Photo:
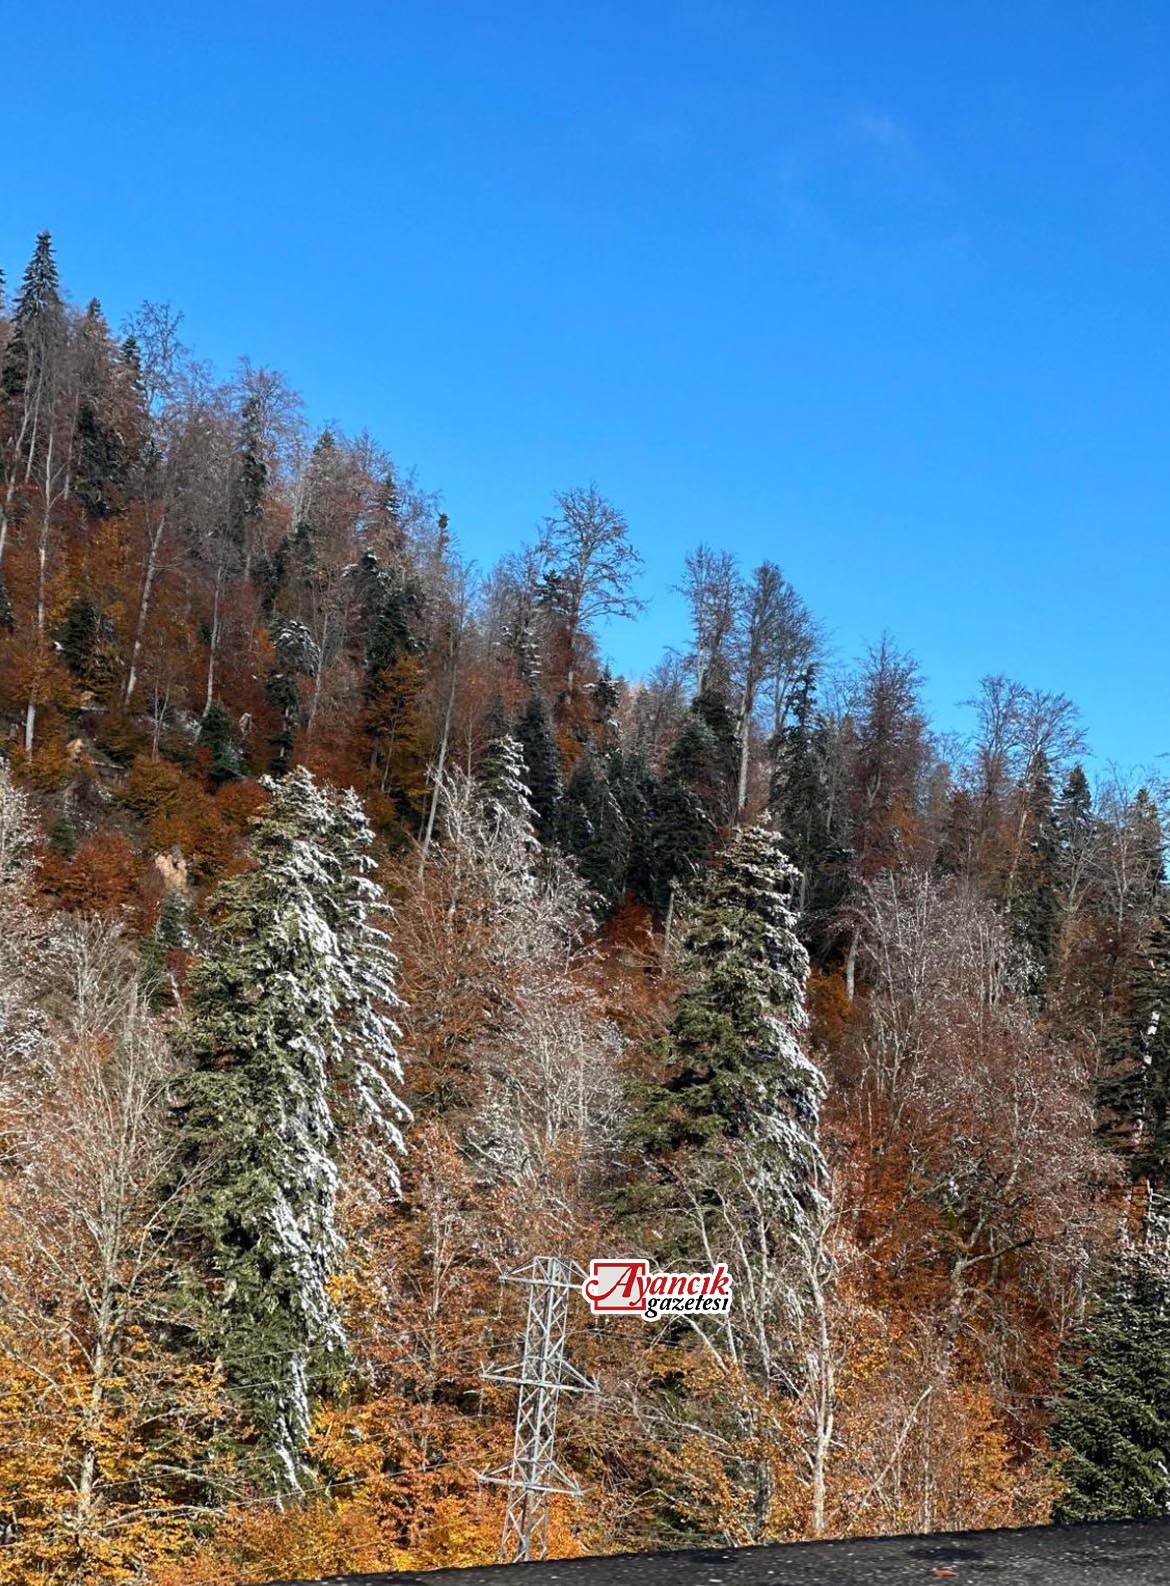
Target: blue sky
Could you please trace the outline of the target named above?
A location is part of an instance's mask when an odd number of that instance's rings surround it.
[[[225,371],[240,353],[287,373],[314,419],[373,431],[443,499],[464,550],[485,566],[534,527],[556,490],[592,479],[625,510],[646,563],[647,616],[607,636],[616,664],[635,674],[683,634],[676,583],[684,550],[701,539],[780,562],[849,659],[886,629],[921,661],[935,719],[957,728],[978,677],[995,670],[1075,698],[1100,758],[1144,766],[1169,750],[1164,609],[1170,566],[1170,9],[1165,4],[802,0],[337,0],[333,3],[69,4],[44,0],[4,10],[2,79],[8,154],[0,178],[0,263],[17,276],[39,228],[52,229],[66,285],[80,300],[97,293],[114,320],[148,296],[183,308],[187,341]]]

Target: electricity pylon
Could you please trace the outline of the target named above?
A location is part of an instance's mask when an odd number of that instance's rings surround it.
[[[538,1256],[525,1267],[503,1275],[503,1281],[528,1285],[529,1293],[522,1361],[484,1370],[484,1379],[519,1387],[511,1462],[479,1475],[480,1481],[508,1487],[509,1496],[498,1555],[500,1562],[540,1560],[547,1556],[549,1496],[559,1494],[581,1498],[582,1488],[555,1462],[554,1449],[559,1395],[565,1392],[596,1392],[597,1384],[566,1361],[564,1351],[570,1290],[578,1288],[585,1276],[576,1264],[561,1256]]]

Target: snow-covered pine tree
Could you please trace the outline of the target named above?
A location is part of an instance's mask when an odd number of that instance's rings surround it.
[[[192,1180],[182,1220],[184,1254],[179,1314],[196,1350],[217,1360],[254,1429],[255,1447],[278,1491],[296,1492],[303,1478],[312,1391],[334,1381],[345,1354],[342,1331],[327,1285],[339,1251],[335,1226],[337,1128],[330,1107],[330,1076],[340,1057],[343,993],[349,996],[348,971],[335,925],[342,870],[332,851],[336,811],[307,770],[297,768],[278,785],[267,784],[271,803],[256,823],[252,843],[253,868],[221,885],[214,902],[212,944],[192,975],[190,1013],[180,1045],[189,1065],[176,1111],[179,1169]]]
[[[1170,1272],[1164,1216],[1149,1216],[1143,1245],[1122,1257],[1082,1333],[1075,1355],[1061,1364],[1061,1394],[1054,1407],[1052,1441],[1060,1459],[1059,1474],[1066,1487],[1053,1516],[1061,1523],[1146,1518],[1170,1514]]]
[[[476,779],[483,792],[485,809],[489,819],[498,823],[509,815],[531,829],[535,841],[536,815],[529,788],[523,747],[501,718],[479,765]]]
[[[412,1117],[400,1094],[404,1075],[397,1052],[398,1029],[393,1014],[402,1004],[395,991],[397,963],[385,925],[390,920],[390,908],[374,876],[373,833],[356,792],[349,788],[335,799],[328,843],[340,869],[337,934],[338,948],[344,970],[339,987],[337,1072],[340,1082],[341,1131],[353,1131],[373,1191],[396,1196],[400,1193],[399,1161],[405,1149],[401,1128]]]
[[[558,807],[562,792],[562,780],[560,755],[548,710],[540,693],[534,689],[523,712],[516,722],[515,732],[523,751],[526,773],[525,780],[536,815],[538,832],[543,841],[555,834]]]
[[[818,1140],[819,1110],[826,1086],[822,1074],[805,1052],[807,953],[799,941],[789,897],[797,874],[784,855],[779,837],[766,823],[740,830],[716,866],[699,882],[687,914],[682,969],[685,985],[668,1034],[665,1081],[643,1102],[635,1133],[652,1158],[676,1158],[679,1152],[716,1155],[728,1144],[743,1143],[775,1225],[815,1244],[826,1171]]]

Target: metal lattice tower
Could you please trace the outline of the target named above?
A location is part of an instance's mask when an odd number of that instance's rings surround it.
[[[563,1392],[596,1392],[598,1385],[567,1362],[564,1353],[570,1291],[578,1287],[585,1275],[574,1263],[560,1256],[539,1256],[525,1267],[503,1275],[504,1281],[528,1285],[529,1293],[522,1362],[484,1370],[484,1379],[519,1387],[512,1456],[508,1464],[481,1474],[478,1480],[507,1487],[510,1494],[498,1554],[500,1562],[539,1560],[547,1556],[549,1497],[553,1494],[583,1497],[581,1487],[556,1464],[554,1453],[558,1400]]]

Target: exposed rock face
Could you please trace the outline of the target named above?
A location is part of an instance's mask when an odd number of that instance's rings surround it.
[[[157,853],[153,859],[153,864],[166,887],[177,889],[185,893],[188,889],[188,867],[185,858],[177,848],[169,851]]]

